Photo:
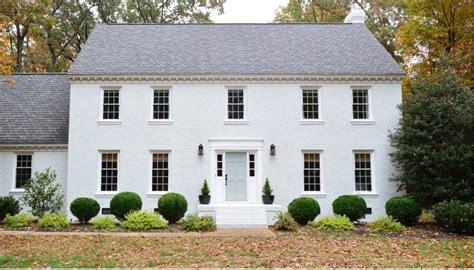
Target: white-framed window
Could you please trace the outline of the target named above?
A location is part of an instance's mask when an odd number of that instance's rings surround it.
[[[217,154],[217,165],[216,169],[217,171],[216,173],[218,177],[222,177],[223,175],[223,154],[219,153],[221,154]]]
[[[153,114],[152,119],[155,120],[168,120],[170,117],[170,91],[169,89],[161,88],[155,88],[153,91]]]
[[[306,151],[303,152],[304,158],[304,192],[322,192],[321,173],[321,152],[312,152]]]
[[[304,120],[317,120],[320,118],[319,97],[319,92],[318,88],[302,88],[302,116]]]
[[[152,175],[151,192],[167,192],[169,189],[169,152],[152,152]]]
[[[103,90],[102,111],[102,120],[119,120],[120,118],[120,89],[116,88],[104,88]]]
[[[22,153],[16,155],[15,181],[15,189],[23,189],[24,185],[31,179],[32,173],[32,154]]]
[[[245,118],[245,110],[244,93],[244,89],[230,88],[227,93],[227,101],[228,99],[227,108],[227,118],[230,120],[244,120]]]
[[[101,155],[100,180],[100,192],[113,192],[117,191],[118,181],[118,152],[101,152],[100,155]]]
[[[354,166],[355,188],[356,192],[373,192],[372,171],[373,171],[372,152],[370,151],[354,151]]]
[[[356,120],[366,120],[371,119],[370,96],[370,92],[368,88],[358,87],[353,87],[352,90],[352,111],[353,119]]]
[[[256,161],[255,159],[256,155],[252,153],[251,152],[248,156],[249,166],[249,177],[255,177],[256,169]]]

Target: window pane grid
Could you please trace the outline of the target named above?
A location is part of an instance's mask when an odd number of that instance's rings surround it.
[[[223,175],[223,156],[222,154],[218,154],[217,157],[217,176],[220,177]]]
[[[103,111],[103,119],[119,119],[119,90],[104,90]]]
[[[31,170],[32,159],[32,155],[17,155],[16,174],[15,188],[23,188],[24,186],[28,181],[31,177],[32,169]]]
[[[304,191],[321,191],[320,174],[320,157],[319,153],[305,153],[304,156]]]
[[[153,119],[169,119],[169,90],[154,90],[153,111]]]
[[[244,119],[244,95],[243,90],[228,90],[228,119]]]
[[[102,153],[101,172],[101,191],[117,191],[118,169],[118,153]]]
[[[249,176],[251,177],[255,177],[255,155],[253,154],[249,154]]]
[[[169,185],[169,170],[168,153],[153,153],[152,178],[152,191],[168,191]]]
[[[355,177],[356,191],[372,191],[371,178],[371,164],[370,153],[356,153],[355,156]]]
[[[369,117],[369,107],[368,94],[368,90],[353,90],[353,118],[356,119],[368,119]]]
[[[306,119],[318,119],[319,117],[319,112],[318,95],[318,91],[317,89],[309,90],[305,90],[307,89],[303,90],[303,118]]]

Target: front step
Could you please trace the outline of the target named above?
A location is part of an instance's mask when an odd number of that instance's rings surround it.
[[[217,227],[222,228],[266,228],[273,223],[273,218],[279,210],[281,212],[281,206],[277,205],[266,205],[244,204],[213,204],[209,205],[198,205],[198,212],[199,216],[208,215],[212,215],[216,223]]]

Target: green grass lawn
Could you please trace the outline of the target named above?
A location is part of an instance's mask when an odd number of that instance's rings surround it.
[[[296,233],[277,233],[276,237],[165,237],[99,236],[74,235],[69,236],[11,235],[0,235],[0,267],[133,267],[474,267],[474,238],[454,236],[430,237],[408,236],[360,235],[353,233],[340,234],[318,233],[309,229],[303,229]]]

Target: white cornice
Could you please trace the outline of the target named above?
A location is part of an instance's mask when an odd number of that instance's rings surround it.
[[[171,76],[156,76],[148,75],[144,76],[130,75],[70,75],[70,79],[71,83],[111,83],[115,82],[128,83],[207,83],[240,83],[244,82],[265,83],[324,83],[348,83],[371,82],[396,83],[401,83],[403,76],[396,75],[390,76],[373,76],[369,75],[363,76],[320,76],[298,75],[193,75],[185,76],[181,75]]]
[[[67,151],[69,145],[65,144],[0,144],[0,151],[4,152],[7,151]]]

